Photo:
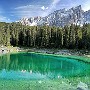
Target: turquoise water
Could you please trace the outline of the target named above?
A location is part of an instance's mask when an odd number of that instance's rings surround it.
[[[79,61],[72,58],[64,57],[58,57],[50,55],[45,55],[30,53],[18,53],[16,54],[8,54],[1,56],[0,57],[0,79],[11,80],[20,80],[18,79],[23,80],[23,79],[26,80],[49,80],[61,78],[67,78],[67,79],[75,77],[75,78],[77,77],[90,78],[90,64],[82,62],[83,61]]]

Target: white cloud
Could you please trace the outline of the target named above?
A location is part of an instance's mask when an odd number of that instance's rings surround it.
[[[28,17],[39,16],[43,16],[43,17],[49,14],[50,12],[51,14],[51,11],[55,9],[57,4],[62,0],[54,0],[51,2],[52,3],[46,6],[38,5],[29,5],[16,7],[15,10],[14,14],[18,16],[19,18]]]
[[[0,15],[0,22],[10,22],[12,21],[8,18],[4,16]]]
[[[51,14],[51,10],[52,12],[55,8],[56,9],[57,4],[62,0],[52,0],[51,4],[42,6],[43,5],[28,5],[16,7],[14,13],[17,17],[18,15],[18,18],[28,17],[41,16],[43,17],[49,14],[50,12]]]
[[[6,19],[7,18],[1,15],[0,16],[0,21],[5,21]]]
[[[43,10],[47,10],[48,8],[49,7],[42,6],[41,9]]]
[[[51,4],[50,4],[48,8],[49,8],[47,11],[42,14],[42,16],[45,16],[49,14],[52,10],[56,8],[56,5],[62,0],[53,0]]]
[[[25,6],[21,6],[14,8],[17,10],[23,9],[27,9],[31,7],[33,7],[33,5],[27,5]]]
[[[43,10],[45,10],[45,7],[43,6],[40,8]]]
[[[3,15],[4,11],[0,6],[0,22],[11,22],[11,20]]]
[[[14,8],[15,12],[14,10],[14,16],[15,14],[18,18],[29,17],[42,16],[42,13],[46,12],[48,9],[47,5],[46,7],[41,5],[27,5],[25,6],[21,6]]]
[[[83,10],[86,11],[90,10],[90,0],[85,0],[85,1],[82,6]]]
[[[48,9],[48,7],[45,8]]]

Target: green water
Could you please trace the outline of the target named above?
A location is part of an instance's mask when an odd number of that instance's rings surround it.
[[[90,84],[90,64],[88,63],[87,63],[73,59],[74,58],[62,57],[58,57],[50,55],[46,55],[30,53],[19,53],[15,54],[8,54],[1,56],[0,57],[0,80],[3,82],[4,79],[6,83],[7,81],[11,82],[8,80],[15,81],[20,80],[25,81],[29,80],[30,81],[34,80],[34,82],[39,80],[43,80],[47,81],[52,80],[59,80],[59,82],[66,79],[71,80],[71,81],[76,83],[77,82],[78,84],[78,81],[82,81],[88,84]],[[44,83],[43,85],[45,85]]]

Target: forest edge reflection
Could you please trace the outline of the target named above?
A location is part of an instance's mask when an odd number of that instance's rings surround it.
[[[15,78],[19,78],[34,79],[51,79],[69,77],[67,78],[74,77],[90,77],[90,65],[88,63],[80,62],[77,60],[72,59],[74,58],[61,57],[57,57],[48,55],[44,55],[32,53],[24,53],[26,52],[22,53],[12,54],[7,54],[0,57],[0,72],[1,76],[3,76],[2,72],[3,72],[5,76],[5,72],[6,74],[6,75],[4,78],[6,77],[10,79],[12,75],[16,75],[13,77],[18,76]],[[10,76],[7,77],[7,74],[8,75]]]

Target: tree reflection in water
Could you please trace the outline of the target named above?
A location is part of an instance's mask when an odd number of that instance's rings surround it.
[[[37,54],[29,53],[19,53],[17,54],[7,54],[0,57],[0,76],[2,76],[2,72],[7,75],[3,78],[9,77],[10,78],[13,74],[13,78],[17,77],[20,78],[35,79],[39,79],[43,78],[46,79],[48,78],[53,79],[53,78],[74,77],[81,76],[79,77],[86,76],[90,77],[90,65],[83,62],[80,62],[76,60],[68,58],[51,56]]]

